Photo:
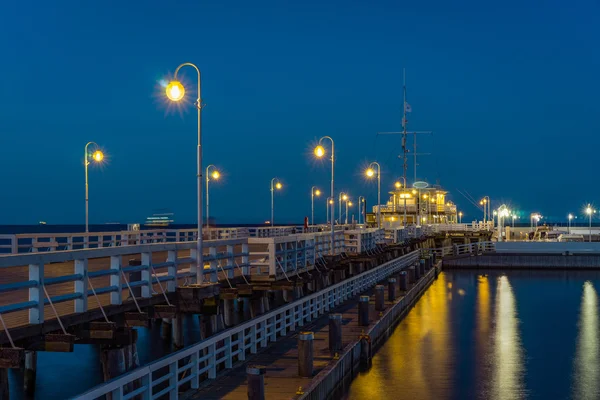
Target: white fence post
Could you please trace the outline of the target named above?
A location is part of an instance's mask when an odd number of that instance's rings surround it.
[[[87,311],[88,304],[88,259],[76,259],[74,265],[74,273],[82,275],[82,279],[74,281],[74,289],[75,293],[81,294],[81,298],[74,301],[74,312],[81,313]]]
[[[147,268],[141,270],[141,280],[147,282],[147,284],[141,287],[141,294],[143,298],[150,298],[152,292],[151,287],[152,289],[152,276],[150,272],[150,269],[152,265],[152,252],[145,252],[141,254],[141,262],[142,266],[146,266]],[[158,275],[156,278],[158,279]]]
[[[29,301],[37,302],[37,306],[29,309],[29,324],[39,324],[44,322],[44,292],[43,288],[44,284],[44,263],[38,264],[29,264],[29,280],[38,282],[36,286],[29,289]]]
[[[118,288],[117,292],[110,292],[110,303],[113,305],[118,305],[122,304],[122,256],[118,256],[111,256],[110,269],[114,271],[110,276],[110,285]]]

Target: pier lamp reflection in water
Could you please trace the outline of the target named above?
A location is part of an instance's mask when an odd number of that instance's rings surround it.
[[[581,299],[581,305],[578,326],[578,334],[572,379],[573,383],[573,399],[596,399],[600,398],[600,383],[597,376],[600,372],[599,340],[598,295],[593,285],[590,281],[586,281],[583,285],[583,289]]]

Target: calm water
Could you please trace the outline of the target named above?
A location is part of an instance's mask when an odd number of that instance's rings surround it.
[[[374,357],[371,369],[359,375],[350,386],[346,399],[375,399],[380,398],[409,399],[600,399],[600,336],[598,294],[600,287],[600,272],[492,272],[452,271],[441,274]]]

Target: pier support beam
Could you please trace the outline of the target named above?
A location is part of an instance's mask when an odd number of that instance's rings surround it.
[[[24,380],[24,389],[25,393],[29,395],[33,395],[35,391],[36,380],[37,360],[37,352],[33,351],[26,351],[25,354]]]
[[[161,337],[166,340],[170,338],[172,333],[172,322],[170,318],[164,318],[162,319],[161,332]]]
[[[174,346],[177,348],[184,348],[183,322],[184,314],[178,313],[174,319],[172,319],[172,326],[173,332],[172,330]]]
[[[359,300],[358,309],[359,325],[362,326],[368,326],[369,324],[369,296],[360,296]]]
[[[123,348],[118,348],[110,347],[106,346],[101,349],[101,359],[104,381],[106,382],[123,374],[126,372],[126,365],[125,356]]]
[[[376,311],[383,311],[385,308],[385,287],[382,285],[377,285],[375,288],[375,307]]]
[[[415,270],[414,266],[412,267],[406,269],[406,270],[408,278],[408,284],[411,284],[415,283]]]
[[[396,282],[397,282],[396,278],[389,278],[388,281],[388,300],[391,301],[395,301],[396,297]]]
[[[426,263],[430,262],[430,258],[429,257],[426,259],[421,259],[419,263],[419,271],[421,276],[424,276],[425,274],[425,269]]]
[[[253,366],[248,366],[246,370],[247,374],[247,380],[248,400],[265,400],[264,377],[266,370],[266,366],[255,365],[251,365]]]
[[[329,350],[331,355],[333,355],[340,352],[342,348],[342,314],[329,314]]]
[[[420,271],[420,266],[418,262],[413,266],[414,270],[414,277],[415,281],[417,281],[419,280],[421,276]]]
[[[9,395],[9,384],[8,369],[6,368],[0,368],[0,400],[10,400]]]
[[[239,323],[239,320],[235,311],[235,299],[224,298],[222,301],[224,316],[224,322],[227,327],[233,326]]]
[[[312,377],[313,373],[313,348],[314,332],[301,332],[298,336],[298,373],[300,377]]]

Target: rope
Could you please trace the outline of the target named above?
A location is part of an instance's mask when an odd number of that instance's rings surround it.
[[[279,266],[284,274],[285,277],[288,282],[291,282],[282,266],[280,262],[278,261],[280,260],[276,260],[277,265]]]
[[[227,274],[221,265],[221,264],[219,261],[217,264],[220,269],[221,267],[221,271],[222,271],[224,275],[226,280],[230,287],[231,288],[233,289],[233,287],[230,282],[228,278]]]
[[[58,314],[56,309],[49,295],[45,286],[43,286],[44,292],[58,321],[60,326],[62,330],[64,335],[67,335],[67,333]]]
[[[139,313],[141,314],[142,312],[137,301],[135,296],[129,283],[123,271],[121,271],[121,274],[128,288]]]
[[[1,312],[0,314],[0,320],[3,326],[8,338],[11,345],[13,349],[16,349],[16,347],[14,343],[11,335],[3,318]]]
[[[110,321],[109,321],[102,305],[96,293],[92,283],[90,278],[89,280],[88,278],[88,283],[92,292],[95,297],[95,298],[107,323],[110,323]]]
[[[241,274],[241,275],[246,283],[246,284],[250,284],[249,283],[244,274],[243,271],[236,260],[234,260],[234,262],[237,268],[240,270]]]
[[[152,265],[150,265],[150,267],[152,271],[152,275],[156,277],[157,283],[158,283],[161,290],[166,301],[168,306],[172,306],[171,305],[160,281]]]

